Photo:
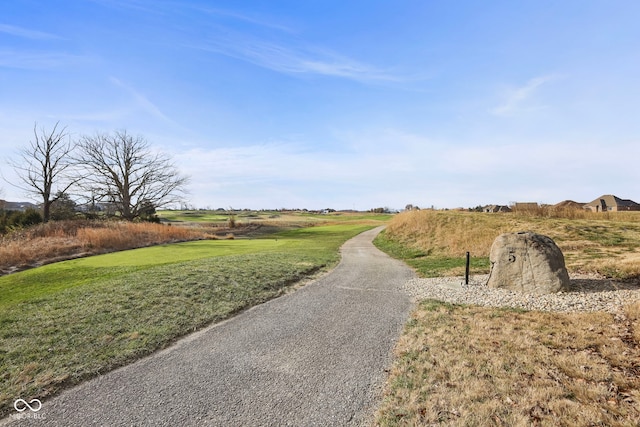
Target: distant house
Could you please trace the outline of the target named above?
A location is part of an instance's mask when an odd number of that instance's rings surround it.
[[[622,199],[612,195],[604,195],[583,206],[586,209],[595,212],[603,212],[608,211],[612,212],[619,211],[640,211],[640,204],[628,199]]]
[[[511,212],[512,210],[508,206],[504,205],[488,205],[483,208],[483,212],[489,213],[506,212]]]

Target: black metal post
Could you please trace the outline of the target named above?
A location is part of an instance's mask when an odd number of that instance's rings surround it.
[[[468,285],[469,283],[469,279],[470,261],[470,252],[466,252],[466,261],[465,280],[465,285]]]

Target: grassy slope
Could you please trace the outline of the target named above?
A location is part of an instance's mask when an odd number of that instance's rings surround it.
[[[393,257],[402,260],[407,264],[416,270],[419,276],[424,277],[438,277],[448,275],[463,275],[466,267],[466,255],[457,257],[442,255],[431,255],[420,249],[403,244],[391,238],[384,231],[376,237],[374,244],[381,250]],[[470,257],[470,274],[477,274],[488,273],[490,266],[489,257]]]
[[[628,212],[605,216],[594,214],[590,217],[568,218],[528,216],[523,215],[433,211],[424,210],[402,213],[393,218],[384,234],[380,235],[375,243],[382,249],[416,267],[418,272],[426,276],[451,275],[462,275],[465,255],[468,250],[475,259],[475,273],[489,272],[488,255],[494,239],[503,232],[532,231],[552,237],[564,254],[569,272],[592,272],[622,279],[640,277],[640,212]]]
[[[165,346],[181,336],[212,322],[221,320],[243,309],[282,294],[289,285],[324,267],[334,265],[339,259],[338,248],[347,239],[372,226],[359,224],[344,224],[289,231],[265,239],[221,241],[200,241],[140,249],[57,263],[0,278],[0,415],[11,411],[11,402],[17,398],[45,397],[66,386],[122,365]]]
[[[428,300],[420,303],[407,324],[396,350],[396,359],[385,389],[385,399],[377,414],[377,424],[387,426],[424,425],[481,426],[492,425],[519,425],[584,426],[588,425],[637,426],[640,420],[640,302],[626,306],[625,312],[615,316],[603,313],[561,314],[455,305]],[[601,271],[619,277],[638,277],[637,249],[640,245],[640,216],[634,215],[588,218],[549,218],[446,212],[413,212],[396,216],[376,241],[377,246],[413,266],[424,276],[460,274],[465,248],[478,255],[476,271],[488,270],[488,251],[493,240],[500,232],[531,230],[552,236],[563,250],[570,270]]]

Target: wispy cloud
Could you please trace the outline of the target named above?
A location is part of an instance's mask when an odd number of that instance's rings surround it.
[[[112,84],[126,91],[134,100],[137,106],[153,116],[173,125],[177,124],[162,112],[159,107],[158,107],[144,95],[140,92],[132,87],[124,83],[116,77],[110,77],[109,79]]]
[[[276,20],[233,10],[185,3],[156,1],[152,5],[136,0],[91,0],[104,6],[120,8],[139,9],[147,13],[143,8],[149,8],[151,12],[175,16],[170,25],[175,32],[174,43],[185,47],[227,56],[278,72],[287,74],[328,76],[349,79],[362,82],[398,81],[402,79],[386,70],[349,57],[327,48],[315,46],[304,41],[297,32],[289,26],[282,24]],[[197,41],[179,41],[180,39]],[[193,12],[201,19],[196,19]]]
[[[106,7],[118,9],[133,10],[140,12],[147,13],[158,13],[159,11],[158,5],[160,7],[163,3],[158,0],[150,3],[146,0],[88,0],[92,2]]]
[[[193,9],[205,14],[212,16],[227,17],[237,21],[241,21],[256,26],[277,30],[282,32],[291,33],[296,32],[288,26],[282,24],[271,20],[226,9],[196,6],[192,6]]]
[[[547,75],[533,78],[527,81],[524,85],[507,90],[502,103],[496,107],[492,108],[490,111],[491,114],[499,116],[508,116],[524,109],[538,109],[542,106],[532,107],[526,107],[527,101],[533,97],[541,86],[559,78],[555,75]]]
[[[6,49],[0,51],[0,67],[22,69],[48,69],[58,67],[77,65],[84,62],[88,61],[87,57],[65,53],[55,52],[25,52]]]
[[[0,24],[0,33],[3,33],[18,37],[36,40],[61,39],[61,37],[54,34],[24,28],[6,24]]]
[[[207,51],[221,54],[241,60],[278,72],[290,74],[311,74],[338,77],[364,82],[383,81],[399,81],[398,77],[374,66],[357,61],[326,49],[321,49],[301,44],[288,46],[274,42],[269,42],[238,35],[233,37],[223,36],[212,38],[208,43],[192,47]]]

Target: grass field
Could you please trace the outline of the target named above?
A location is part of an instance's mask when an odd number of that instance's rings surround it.
[[[172,210],[165,210],[157,212],[162,221],[182,223],[201,223],[219,226],[227,225],[231,217],[238,224],[258,224],[284,227],[291,226],[305,226],[319,224],[359,221],[386,221],[392,218],[392,214],[378,214],[358,212],[340,212],[320,213],[300,211],[216,211],[204,210],[194,211]]]
[[[45,398],[65,387],[125,364],[170,344],[177,338],[211,323],[224,319],[246,308],[282,294],[294,283],[324,268],[334,265],[339,259],[338,249],[345,240],[373,226],[356,221],[340,224],[290,230],[259,239],[211,240],[165,245],[66,261],[0,277],[0,415],[10,413],[14,399]]]
[[[640,425],[640,303],[628,304],[621,313],[552,313],[449,304],[431,300],[418,303],[395,350],[395,360],[384,391],[384,401],[377,413],[376,424],[384,426],[636,426]],[[502,232],[530,230],[551,236],[563,250],[570,272],[593,272],[637,282],[639,278],[640,217],[638,213],[599,215],[548,216],[420,211],[397,215],[375,242],[380,248],[413,266],[423,276],[462,275],[465,250],[475,255],[474,272],[489,272],[488,255],[493,239]]]
[[[163,210],[156,213],[163,220],[171,222],[195,222],[218,223],[222,224],[226,222],[231,214],[217,211],[195,211],[191,210],[187,211],[181,210]]]

